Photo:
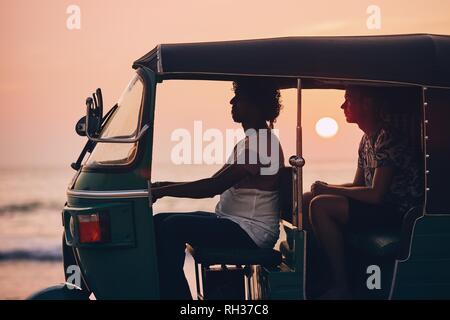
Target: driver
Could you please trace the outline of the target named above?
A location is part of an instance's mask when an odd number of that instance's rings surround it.
[[[234,121],[241,124],[246,134],[245,138],[237,143],[226,164],[211,177],[191,182],[161,182],[152,184],[152,196],[154,202],[164,197],[205,198],[221,195],[214,212],[160,213],[154,216],[156,240],[160,279],[161,299],[192,299],[187,281],[183,271],[186,243],[196,246],[223,248],[273,248],[279,236],[278,168],[284,165],[284,156],[278,139],[271,129],[281,109],[280,94],[276,87],[266,82],[258,80],[241,80],[233,83],[235,96],[231,100],[231,114]]]

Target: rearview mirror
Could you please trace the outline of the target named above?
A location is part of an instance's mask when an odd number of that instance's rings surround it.
[[[76,133],[80,136],[86,136],[86,116],[83,116],[76,124],[75,129]]]

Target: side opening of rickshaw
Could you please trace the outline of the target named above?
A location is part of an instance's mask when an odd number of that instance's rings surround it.
[[[274,250],[229,250],[188,246],[189,252],[195,259],[196,288],[197,298],[203,299],[315,299],[323,290],[324,281],[312,275],[323,266],[312,263],[310,257],[312,249],[308,237],[309,231],[304,229],[308,214],[302,206],[303,176],[302,131],[302,112],[309,107],[302,104],[302,97],[307,94],[309,89],[338,90],[342,92],[348,86],[368,86],[382,88],[389,91],[391,98],[388,122],[402,133],[412,146],[424,172],[424,143],[423,88],[418,86],[407,86],[394,83],[354,80],[295,78],[266,78],[269,81],[279,83],[280,89],[293,89],[297,91],[297,104],[283,107],[296,109],[297,126],[291,132],[296,132],[296,152],[289,160],[288,167],[282,169],[280,189],[280,196],[282,204],[281,221],[285,235]],[[411,207],[405,217],[402,232],[391,230],[377,230],[371,233],[362,232],[349,235],[347,241],[349,272],[352,276],[352,285],[356,298],[388,299],[394,283],[396,261],[407,258],[409,254],[413,226],[416,220],[423,215],[423,206]],[[367,287],[368,266],[375,266],[382,271],[382,282],[378,288]],[[213,80],[232,81],[243,77],[228,75],[219,80],[217,74]],[[200,77],[193,76],[183,80],[206,79],[204,75]],[[172,80],[167,78],[164,83]]]

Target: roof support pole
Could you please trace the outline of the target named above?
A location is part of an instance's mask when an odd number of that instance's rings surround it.
[[[303,214],[302,210],[303,202],[303,173],[302,169],[305,163],[303,158],[302,143],[302,82],[299,77],[297,80],[297,114],[296,137],[296,155],[290,157],[289,162],[293,169],[293,175],[294,173],[293,182],[293,224],[301,230],[303,229]]]

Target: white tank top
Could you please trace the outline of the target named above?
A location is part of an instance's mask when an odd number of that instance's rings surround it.
[[[237,189],[232,187],[221,194],[220,200],[216,206],[215,212],[220,217],[229,219],[238,224],[241,228],[245,230],[255,243],[262,248],[273,248],[279,237],[279,210],[278,191],[266,191],[255,189]]]
[[[280,216],[279,197],[277,189],[272,191],[258,189],[257,187],[265,184],[274,185],[278,180],[278,175],[264,175],[264,172],[254,166],[248,170],[254,172],[246,180],[224,191],[220,196],[220,200],[216,206],[215,211],[217,216],[232,220],[245,230],[255,243],[262,248],[273,248],[279,237],[279,226]],[[279,148],[274,152],[270,151],[268,156],[267,151],[259,147],[259,144],[251,144],[248,140],[255,137],[255,135],[248,135],[237,144],[233,152],[228,160],[228,163],[237,163],[238,156],[245,152],[256,157],[265,156],[265,160],[270,159],[270,166],[275,163],[277,168],[284,165],[284,156],[278,138],[274,133],[270,131],[271,144]],[[265,164],[260,167],[268,167],[267,161]]]

